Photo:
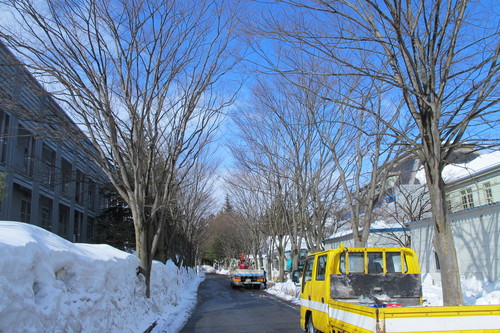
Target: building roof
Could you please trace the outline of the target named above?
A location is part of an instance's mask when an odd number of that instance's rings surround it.
[[[396,232],[409,231],[409,228],[400,226],[402,224],[396,223],[390,224],[383,220],[379,220],[372,223],[370,227],[370,233],[389,232]],[[352,229],[350,228],[348,229],[344,229],[333,234],[329,237],[323,240],[323,242],[327,241],[331,241],[343,237],[352,235]]]
[[[468,162],[460,164],[452,164],[445,166],[442,172],[442,175],[446,184],[454,183],[477,175],[491,170],[500,166],[500,151],[496,151],[494,152],[480,155],[476,158]],[[422,184],[426,184],[425,173],[422,167],[417,173],[416,176]]]

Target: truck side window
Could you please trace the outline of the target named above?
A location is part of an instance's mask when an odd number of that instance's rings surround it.
[[[348,258],[348,263],[349,273],[364,273],[364,253],[349,253]]]
[[[314,257],[311,257],[307,258],[304,264],[304,271],[302,285],[302,291],[304,291],[305,284],[312,279],[312,275],[313,267]]]
[[[316,276],[316,280],[319,281],[325,280],[326,268],[327,259],[327,255],[322,255],[318,257],[317,264]]]

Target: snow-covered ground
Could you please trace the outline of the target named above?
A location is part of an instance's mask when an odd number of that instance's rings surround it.
[[[144,297],[145,289],[142,277],[135,274],[138,260],[135,256],[106,245],[75,244],[33,225],[16,222],[0,221],[0,332],[142,332],[156,322],[153,332],[177,332],[183,326],[195,304],[197,288],[203,278],[193,270],[179,269],[170,261],[166,265],[155,261],[152,276],[152,296],[149,300]]]

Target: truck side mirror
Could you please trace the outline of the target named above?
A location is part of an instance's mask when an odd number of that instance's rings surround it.
[[[300,280],[302,276],[302,271],[300,270],[294,270],[293,272],[292,270],[291,277],[292,281],[297,285],[299,285],[301,281]]]

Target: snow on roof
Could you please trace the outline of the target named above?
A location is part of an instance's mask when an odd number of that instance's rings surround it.
[[[383,220],[377,220],[372,223],[370,227],[370,230],[384,230],[397,229],[401,228],[401,225],[397,223],[388,223],[387,221]],[[333,239],[341,237],[352,234],[352,228],[348,227],[350,228],[340,230],[329,237],[324,240],[326,240]],[[361,227],[360,230],[361,232]]]
[[[500,166],[500,151],[496,151],[488,154],[483,154],[471,161],[467,163],[459,164],[452,164],[448,165],[443,169],[442,173],[445,183],[449,184],[460,180],[468,178],[474,175],[485,171],[496,166]],[[426,184],[425,172],[422,167],[416,174],[416,178],[423,184]]]

